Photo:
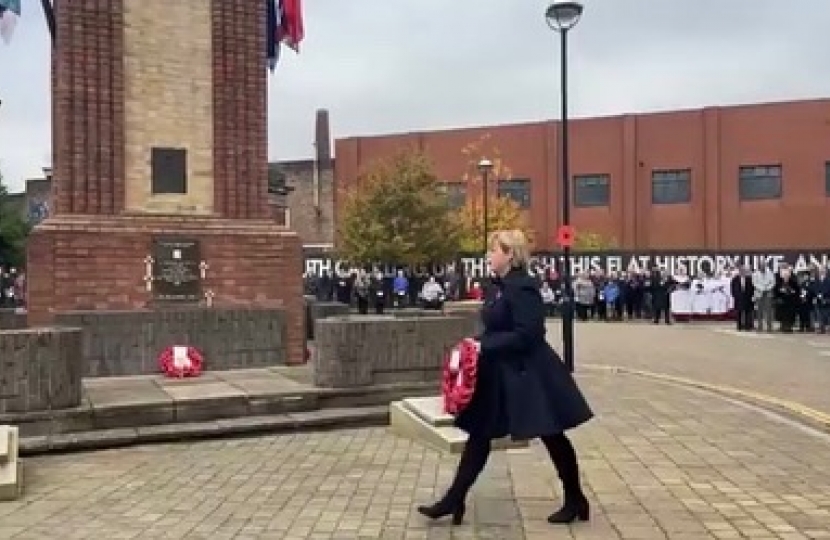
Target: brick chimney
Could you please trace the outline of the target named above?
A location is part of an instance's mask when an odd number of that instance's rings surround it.
[[[315,134],[316,159],[320,173],[330,171],[332,167],[331,145],[329,115],[328,111],[324,109],[320,109],[316,111]]]

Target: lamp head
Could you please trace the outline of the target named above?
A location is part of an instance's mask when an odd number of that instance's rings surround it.
[[[575,26],[580,20],[584,7],[580,2],[575,1],[555,0],[547,9],[545,15],[547,23],[551,29],[561,32],[566,32]]]

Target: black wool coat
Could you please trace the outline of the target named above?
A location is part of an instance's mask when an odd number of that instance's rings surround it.
[[[473,437],[499,438],[509,435],[515,439],[529,439],[545,435],[557,434],[581,425],[594,417],[591,409],[566,366],[545,339],[545,310],[537,284],[524,269],[514,269],[496,283],[496,294],[486,301],[481,314],[485,331],[478,337],[481,347],[476,385],[471,402],[456,418],[455,425]]]

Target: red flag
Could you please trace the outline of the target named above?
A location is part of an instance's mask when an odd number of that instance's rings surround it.
[[[304,27],[302,9],[302,0],[281,0],[281,6],[282,16],[280,21],[281,23],[281,34],[285,44],[296,52],[299,52],[299,46],[304,38]]]

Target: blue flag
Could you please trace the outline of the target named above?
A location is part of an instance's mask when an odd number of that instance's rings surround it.
[[[266,52],[268,69],[273,73],[277,63],[280,53],[281,41],[278,35],[279,31],[279,12],[277,4],[277,0],[265,0],[267,5],[266,44]]]
[[[21,0],[0,0],[0,8],[4,8],[19,16],[21,15]]]

